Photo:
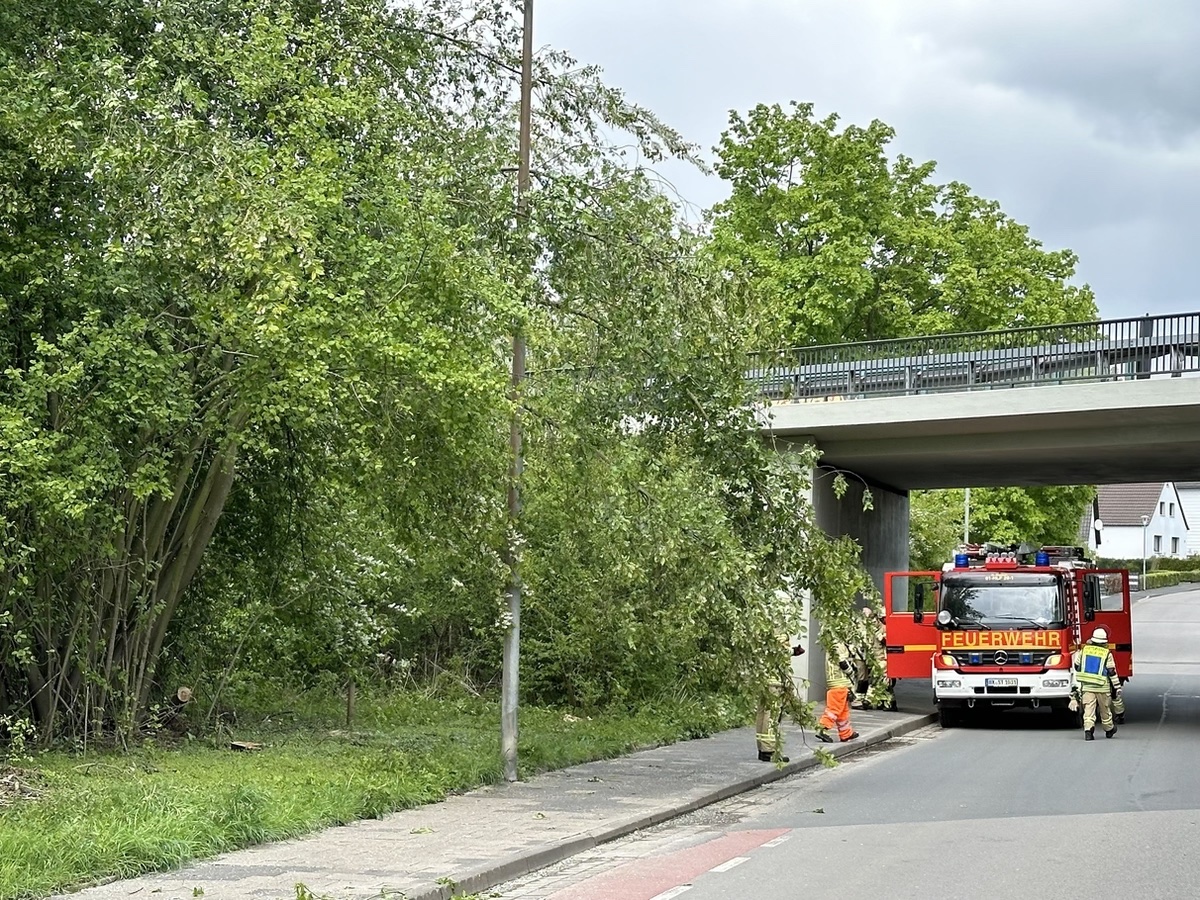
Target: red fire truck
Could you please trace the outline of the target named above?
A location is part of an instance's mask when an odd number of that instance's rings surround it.
[[[940,721],[944,728],[956,724],[971,709],[1021,706],[1048,708],[1066,724],[1078,720],[1068,708],[1072,683],[1070,655],[1100,624],[1106,627],[1121,681],[1132,676],[1132,628],[1128,570],[1098,570],[1078,547],[983,544],[961,546],[943,570],[885,573],[887,674],[889,678],[931,678]]]

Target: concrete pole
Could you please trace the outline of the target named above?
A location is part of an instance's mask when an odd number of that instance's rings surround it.
[[[963,539],[964,544],[970,543],[969,539],[970,517],[970,506],[971,488],[965,488],[964,505],[964,516]]]
[[[524,378],[526,349],[522,322],[514,327],[511,390],[513,407],[510,428],[510,468],[507,501],[509,526],[506,553],[509,570],[508,604],[509,620],[503,646],[502,675],[501,745],[504,779],[510,783],[518,780],[517,746],[518,742],[519,655],[521,598],[522,588],[520,558],[521,481],[523,474],[522,428],[520,416],[521,386]],[[527,195],[530,178],[533,0],[524,0],[524,17],[519,122],[519,151],[517,188],[516,192],[518,227],[526,230],[528,218]]]

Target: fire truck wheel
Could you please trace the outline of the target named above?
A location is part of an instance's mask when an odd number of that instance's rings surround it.
[[[938,717],[939,725],[943,728],[948,728],[955,727],[961,724],[962,718],[962,710],[957,708],[941,706],[938,711]]]

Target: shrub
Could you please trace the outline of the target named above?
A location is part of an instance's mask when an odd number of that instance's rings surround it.
[[[1144,589],[1153,589],[1171,586],[1179,584],[1179,577],[1178,573],[1170,572],[1150,572],[1146,575]]]
[[[1200,570],[1200,557],[1193,556],[1184,558],[1159,557],[1149,561],[1150,568],[1154,571],[1190,572]]]

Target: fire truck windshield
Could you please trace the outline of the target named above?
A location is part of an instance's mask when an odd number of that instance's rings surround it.
[[[943,582],[941,608],[949,611],[957,623],[966,627],[1043,628],[1063,622],[1063,610],[1058,580],[1053,575],[1005,573],[972,573],[959,576],[948,575]]]

